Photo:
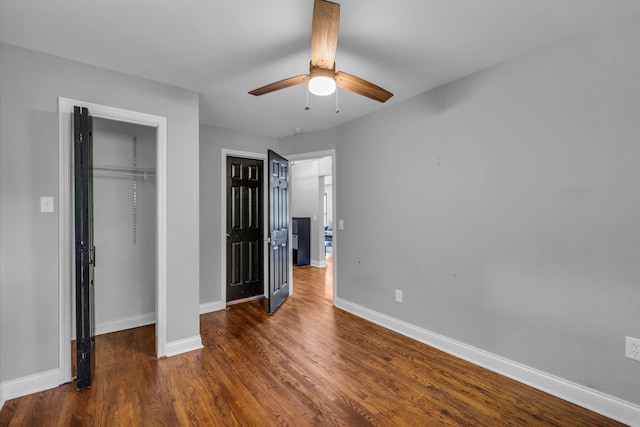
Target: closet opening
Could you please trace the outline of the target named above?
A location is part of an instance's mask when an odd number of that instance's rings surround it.
[[[92,131],[93,135],[93,220],[95,252],[95,336],[156,323],[157,241],[157,187],[156,182],[157,128],[98,117],[93,117]],[[75,376],[75,350],[72,343],[72,375]],[[72,288],[72,316],[75,316],[75,288]],[[155,356],[155,348],[149,348],[150,355]],[[150,328],[148,334],[156,334]]]
[[[146,305],[138,301],[137,312],[108,317],[104,308],[98,316],[99,325],[92,321],[92,334],[131,328],[155,320],[155,326],[147,328],[155,333],[155,356],[159,358],[167,356],[167,153],[167,121],[166,117],[78,100],[58,97],[59,141],[59,267],[58,287],[59,295],[59,385],[72,381],[72,341],[76,338],[75,305],[76,270],[75,213],[74,167],[75,113],[76,108],[87,108],[90,116],[116,122],[110,125],[133,125],[136,130],[150,132],[151,140],[155,134],[155,178],[148,176],[153,171],[142,171],[142,178],[152,179],[156,187],[155,217],[145,221],[145,226],[153,224],[155,228],[155,307],[153,319]],[[98,158],[96,166],[125,166],[124,168],[103,168],[124,170],[102,170],[113,175],[120,173],[133,174],[149,164],[139,163],[133,171],[124,165],[106,165]],[[100,247],[96,246],[94,267],[101,264]],[[143,133],[136,134],[128,132],[132,144],[134,135],[139,142]],[[137,210],[137,232],[141,226],[141,213]],[[95,145],[100,144],[100,123],[98,123],[98,133]],[[129,205],[131,218],[133,218],[133,206]],[[144,295],[152,299],[154,294]],[[140,241],[140,234],[135,238]],[[128,175],[127,180],[134,178]],[[152,254],[145,252],[147,257]]]

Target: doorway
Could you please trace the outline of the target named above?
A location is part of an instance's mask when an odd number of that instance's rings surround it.
[[[262,183],[267,182],[267,172],[264,166],[268,157],[264,154],[222,149],[221,156],[221,180],[222,184],[220,204],[221,204],[221,230],[222,234],[220,251],[221,257],[221,281],[220,279],[222,308],[224,308],[230,300],[227,289],[230,260],[227,251],[230,239],[227,237],[228,223],[228,213],[229,209],[227,196],[228,188],[228,158],[240,158],[249,161],[259,162],[263,165],[260,178]],[[264,218],[268,216],[267,204],[265,200],[260,207],[263,225],[260,231],[258,244],[260,245],[262,254],[266,254],[267,236],[267,232],[264,226]],[[262,286],[259,290],[258,295],[249,298],[260,298],[268,296],[268,284],[263,275]],[[263,272],[268,271],[268,266],[267,257],[263,255],[261,261],[260,270]],[[232,296],[230,301],[235,302]]]
[[[316,267],[324,267],[326,263],[326,255],[333,252],[333,202],[332,159],[330,155],[317,158],[294,160],[292,164],[292,215],[309,224],[309,236],[303,240],[310,241],[310,247],[305,250],[310,250],[310,257],[305,264],[309,264]]]
[[[242,301],[264,295],[264,247],[263,242],[264,230],[263,161],[259,159],[251,159],[228,156],[226,162],[226,252],[227,260],[226,267],[227,271],[226,280],[226,303]]]
[[[155,323],[156,259],[156,128],[100,118],[94,118],[93,123],[93,170],[94,236],[99,258],[96,262],[95,273],[97,285],[95,291],[96,335],[112,332]]]
[[[293,216],[310,218],[311,228],[311,256],[310,265],[317,267],[331,266],[328,272],[332,278],[332,300],[334,304],[337,293],[336,267],[337,261],[336,255],[338,250],[338,233],[333,226],[338,223],[336,219],[336,198],[335,149],[288,156],[292,164],[292,172],[291,207]]]
[[[59,223],[59,247],[60,255],[59,278],[59,317],[60,344],[59,371],[61,384],[71,381],[71,343],[72,308],[71,297],[75,279],[72,273],[74,269],[73,246],[73,197],[71,171],[72,114],[74,106],[86,107],[94,118],[105,119],[123,123],[149,127],[155,129],[155,158],[156,168],[155,213],[155,235],[156,247],[154,252],[155,294],[156,357],[166,356],[166,188],[166,165],[167,147],[166,118],[67,98],[59,98],[59,204],[60,208]]]

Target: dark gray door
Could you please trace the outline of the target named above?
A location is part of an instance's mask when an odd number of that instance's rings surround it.
[[[264,257],[263,240],[263,198],[262,191],[263,160],[258,160],[233,157],[227,157],[227,265],[226,302],[260,295],[264,295],[263,262]]]
[[[288,240],[289,226],[289,161],[273,151],[268,150],[269,201],[268,216],[270,242],[269,247],[269,314],[273,313],[286,299],[290,294],[289,265],[289,244]]]
[[[75,228],[76,306],[76,347],[77,389],[81,390],[90,387],[95,369],[95,339],[94,278],[95,254],[93,227],[93,192],[92,169],[92,122],[88,109],[82,107],[74,106],[74,196]]]

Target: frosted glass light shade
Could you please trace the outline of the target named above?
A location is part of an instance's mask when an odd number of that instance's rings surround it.
[[[309,84],[309,90],[312,94],[320,96],[325,96],[330,95],[334,93],[336,88],[336,84],[335,79],[325,76],[315,76],[310,79]]]

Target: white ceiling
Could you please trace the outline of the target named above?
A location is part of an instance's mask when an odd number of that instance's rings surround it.
[[[310,97],[311,110],[305,111],[307,86],[301,85],[259,97],[249,96],[248,91],[272,82],[308,72],[310,56],[310,37],[313,0],[107,0],[0,0],[0,41],[27,48],[190,89],[200,93],[200,123],[276,136],[291,135],[296,127],[306,132],[333,127],[519,55],[525,52],[583,32],[640,10],[640,0],[342,0],[339,40],[336,58],[337,69],[362,77],[394,93],[385,105],[342,90],[338,90],[339,114],[335,113],[335,97]]]

